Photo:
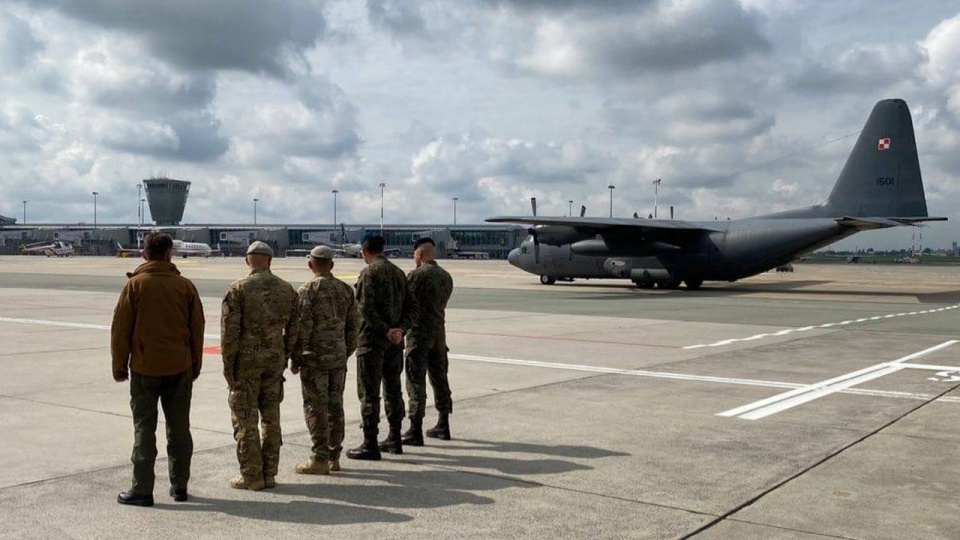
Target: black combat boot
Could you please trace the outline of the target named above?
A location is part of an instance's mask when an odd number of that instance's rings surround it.
[[[407,445],[420,447],[424,446],[424,442],[422,426],[422,419],[411,419],[411,425],[410,429],[403,433],[401,440],[404,445]]]
[[[445,440],[451,440],[451,434],[449,426],[448,413],[440,412],[438,422],[436,426],[425,431],[427,437]]]
[[[349,459],[362,460],[381,460],[381,454],[377,444],[376,437],[377,433],[376,430],[364,431],[364,440],[362,444],[356,448],[348,450],[346,454]]]
[[[379,450],[398,455],[403,453],[402,444],[402,438],[400,432],[400,425],[390,427],[389,433],[387,438],[379,443]]]

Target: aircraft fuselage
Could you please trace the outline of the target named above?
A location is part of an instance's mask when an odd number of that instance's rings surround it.
[[[682,280],[695,287],[704,281],[734,281],[767,271],[789,262],[800,256],[854,234],[857,230],[839,225],[835,219],[772,219],[756,218],[726,222],[702,222],[704,228],[720,229],[701,233],[691,237],[687,243],[651,256],[632,256],[632,245],[637,245],[641,239],[624,238],[622,244],[609,244],[608,254],[600,255],[582,255],[577,253],[576,244],[553,246],[541,242],[537,258],[532,237],[528,238],[508,255],[510,264],[530,273],[559,279],[572,278],[626,278],[640,284],[678,285]]]

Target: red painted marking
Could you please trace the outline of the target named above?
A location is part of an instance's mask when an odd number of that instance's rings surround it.
[[[675,349],[683,349],[679,346],[672,346],[657,344],[653,344],[638,342],[623,342],[600,340],[570,338],[551,336],[540,336],[492,333],[466,332],[448,331],[447,334],[457,334],[503,338],[514,338],[525,339],[587,343],[616,345],[635,346]]]
[[[204,347],[203,350],[203,354],[208,355],[219,355],[221,352],[221,348],[218,346],[212,346],[210,347]]]

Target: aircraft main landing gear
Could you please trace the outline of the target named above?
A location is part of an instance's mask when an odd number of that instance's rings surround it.
[[[660,289],[664,289],[671,290],[675,290],[679,288],[681,284],[681,280],[675,279],[669,279],[671,280],[657,282]]]
[[[688,290],[698,290],[701,288],[703,281],[702,279],[688,279],[684,281],[685,285]]]
[[[554,276],[542,275],[540,277],[540,283],[544,285],[552,285],[556,283],[556,279]]]

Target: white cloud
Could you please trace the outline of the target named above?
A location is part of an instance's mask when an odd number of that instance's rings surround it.
[[[386,182],[387,221],[442,222],[452,218],[452,197],[459,197],[458,221],[477,222],[494,214],[528,213],[529,197],[538,196],[542,213],[562,214],[585,203],[589,215],[605,215],[610,201],[606,185],[615,184],[615,211],[621,215],[653,211],[652,179],[661,178],[660,211],[673,204],[683,219],[741,217],[820,202],[829,190],[859,129],[876,99],[901,96],[912,106],[931,211],[960,220],[960,55],[960,16],[956,8],[919,2],[886,6],[861,0],[839,4],[762,0],[484,0],[412,2],[393,0],[237,0],[138,2],[116,0],[8,1],[0,10],[0,189],[12,201],[31,199],[30,214],[38,219],[74,221],[88,219],[91,191],[99,190],[101,219],[135,219],[135,181],[158,172],[194,181],[185,218],[195,222],[249,221],[256,196],[262,221],[331,221],[333,188],[337,188],[340,219],[375,222],[379,220],[379,182]],[[8,201],[0,213],[17,214]]]

